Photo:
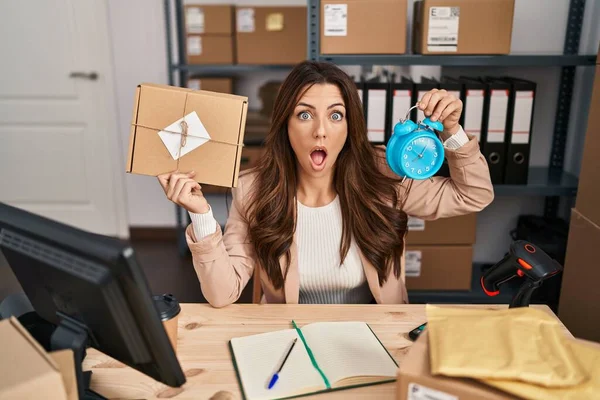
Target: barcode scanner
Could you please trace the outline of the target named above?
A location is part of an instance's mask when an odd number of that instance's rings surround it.
[[[506,254],[504,258],[484,273],[481,279],[481,285],[484,292],[489,296],[497,296],[500,292],[500,286],[514,278],[524,278],[524,281],[516,294],[510,303],[509,308],[520,307],[528,307],[533,293],[537,288],[541,286],[542,282],[562,271],[563,267],[559,263],[538,247],[531,243],[523,240],[515,240],[510,247],[510,251]]]

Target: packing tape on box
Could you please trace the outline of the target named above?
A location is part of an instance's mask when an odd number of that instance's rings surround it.
[[[179,148],[179,155],[181,151],[185,146],[187,142],[187,137],[194,137],[204,139],[211,142],[240,147],[246,146],[242,143],[236,143],[224,141],[217,140],[212,138],[207,138],[199,136],[191,135],[188,132],[188,123],[184,120],[180,122],[182,128],[182,132],[172,131],[167,129],[163,129],[155,128],[139,124],[131,124],[132,126],[144,128],[151,130],[154,130],[158,132],[165,132],[173,134],[181,135],[181,138]],[[177,169],[179,169],[179,162],[182,156],[178,156],[177,160]]]

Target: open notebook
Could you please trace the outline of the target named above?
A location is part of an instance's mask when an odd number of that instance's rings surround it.
[[[395,381],[398,365],[367,324],[363,322],[321,322],[308,324],[299,329],[282,330],[232,339],[230,344],[233,360],[244,397],[249,400],[282,398],[312,394],[324,391]],[[281,362],[294,338],[299,338],[279,375],[279,379],[272,389],[268,389],[269,381]]]

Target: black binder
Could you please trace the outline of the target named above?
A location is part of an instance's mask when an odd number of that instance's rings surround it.
[[[508,108],[509,93],[511,88],[510,84],[506,82],[484,77],[482,78],[469,78],[478,80],[485,85],[483,129],[486,133],[483,143],[483,153],[487,160],[490,172],[491,181],[495,184],[500,184],[504,182],[504,176],[506,164],[506,148]]]
[[[397,83],[394,75],[390,85],[389,102],[391,110],[390,111],[389,129],[390,135],[393,134],[393,129],[396,123],[405,118],[407,110],[414,105],[413,100],[414,86],[414,82],[410,79],[402,76]],[[409,118],[413,117],[409,114]]]
[[[445,76],[442,76],[441,80],[439,84],[439,89],[443,89],[460,99],[463,103],[463,111],[459,120],[459,124],[464,128],[465,107],[466,101],[466,93],[464,83],[457,79]]]
[[[463,101],[463,111],[459,120],[459,124],[464,127],[464,105],[466,101],[466,95],[464,83],[459,80],[445,76],[444,75],[439,83],[439,89],[444,89],[455,96]],[[440,169],[435,176],[450,177],[449,165],[446,158]]]
[[[376,77],[364,83],[363,104],[365,112],[365,117],[367,125],[367,134],[370,142],[377,144],[386,144],[390,136],[390,111],[389,102],[390,82],[381,82],[379,77]]]
[[[530,159],[531,138],[533,126],[533,116],[535,103],[536,83],[531,81],[516,78],[504,77],[503,81],[510,83],[511,87],[511,92],[509,102],[509,117],[507,121],[507,131],[512,132],[505,143],[507,143],[506,166],[504,179],[504,183],[509,184],[527,184]]]
[[[463,122],[462,124],[463,128],[467,134],[475,136],[479,142],[481,152],[484,153],[484,144],[486,136],[484,121],[485,92],[486,86],[481,81],[461,78],[459,81],[463,84],[464,97],[463,102]]]

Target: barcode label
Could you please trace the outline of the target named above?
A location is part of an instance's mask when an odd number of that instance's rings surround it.
[[[188,8],[185,16],[186,28],[187,33],[204,33],[204,29],[205,22],[203,9],[198,7],[191,7]]]
[[[420,384],[410,383],[408,387],[408,400],[458,400],[458,397],[450,394],[429,388]]]
[[[410,250],[405,252],[405,277],[420,277],[421,268],[422,252],[419,250]]]
[[[324,36],[347,36],[347,4],[325,4],[324,7],[325,20],[324,21]]]
[[[425,221],[422,219],[414,217],[409,216],[408,219],[407,226],[408,224],[408,230],[411,231],[424,231],[425,229]]]
[[[255,31],[255,14],[253,8],[241,8],[237,10],[237,32],[245,32],[250,33]]]
[[[429,20],[427,40],[428,51],[437,52],[456,52],[458,43],[458,35],[460,7],[430,7],[429,12]]]
[[[190,56],[198,56],[202,54],[202,38],[199,36],[190,36],[187,40],[187,54]]]

